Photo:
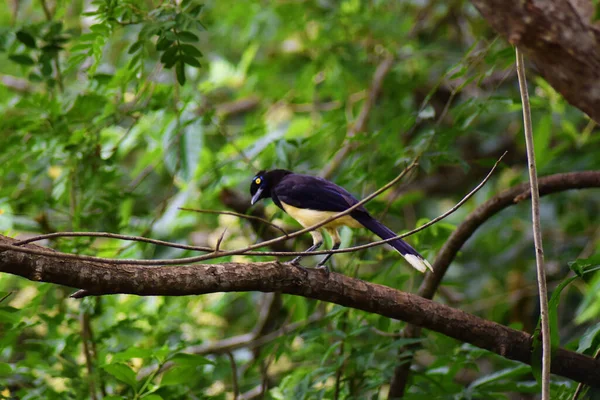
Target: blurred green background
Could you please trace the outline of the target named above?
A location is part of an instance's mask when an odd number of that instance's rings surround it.
[[[278,167],[315,175],[329,170],[328,178],[363,197],[394,178],[417,155],[421,155],[418,171],[367,207],[396,232],[407,231],[446,211],[477,184],[504,150],[509,152],[493,179],[452,217],[407,239],[431,262],[456,226],[481,203],[503,190],[528,179],[513,47],[494,34],[468,1],[274,1],[8,0],[0,13],[0,233],[17,237],[60,231],[101,231],[139,235],[170,241],[215,246],[225,229],[223,248],[239,248],[273,235],[268,229],[238,218],[181,211],[179,207],[259,213],[290,230],[299,227],[269,201],[249,212],[248,184],[257,170]],[[79,300],[67,299],[73,289],[0,275],[0,307],[0,398],[37,399],[233,399],[236,389],[246,398],[286,399],[385,398],[401,346],[408,341],[392,334],[405,326],[402,322],[292,296],[234,293],[176,298],[119,295]],[[500,323],[533,333],[539,314],[529,202],[503,210],[475,233],[452,264],[437,300]],[[432,332],[424,332],[405,398],[527,398],[540,391],[530,368]],[[571,106],[528,66],[539,175],[600,168],[600,129],[581,112]],[[568,262],[598,256],[600,203],[597,189],[544,196],[541,210],[549,285],[552,290],[569,274]],[[561,345],[593,354],[598,346],[600,275],[590,274],[570,284],[562,293],[558,307]],[[414,293],[421,277],[390,249],[379,247],[334,257],[334,268],[339,272]],[[143,258],[176,258],[198,253],[115,240],[77,238],[42,243],[62,251],[110,257]],[[203,350],[192,356],[183,352],[254,330],[258,337],[291,324],[295,328],[256,347],[243,347],[228,354]],[[364,106],[373,96],[373,80],[378,66],[392,61],[361,131],[352,131]],[[570,398],[575,383],[553,376],[553,398]],[[343,246],[374,240],[365,230],[343,230]],[[306,249],[309,237],[287,243],[289,249]],[[331,164],[336,152],[345,146],[350,151],[339,163]],[[236,262],[258,259],[235,255]],[[168,362],[172,369],[158,372]]]

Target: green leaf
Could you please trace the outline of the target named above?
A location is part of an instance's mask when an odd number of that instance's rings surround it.
[[[182,44],[181,43],[180,48],[182,52],[193,57],[202,57],[202,53],[195,47],[191,45],[187,44]]]
[[[108,36],[110,33],[110,28],[108,24],[109,23],[103,23],[99,24],[95,24],[90,26],[90,31],[99,35],[103,35]]]
[[[586,259],[578,259],[574,261],[568,263],[569,268],[575,272],[578,276],[582,277],[584,274],[600,269],[600,254],[596,254]]]
[[[178,49],[176,46],[172,46],[167,49],[162,55],[160,61],[164,64],[166,68],[171,68],[178,60],[177,53]]]
[[[184,62],[185,63],[194,67],[200,68],[201,66],[201,65],[199,61],[193,57],[188,55],[183,55],[182,59]]]
[[[59,51],[63,49],[62,47],[54,44],[50,44],[50,45],[43,46],[41,49],[43,53],[46,53],[52,56],[55,56]]]
[[[0,322],[6,323],[14,325],[19,323],[21,321],[21,317],[20,314],[17,309],[16,309],[12,307],[4,307],[0,308]]]
[[[101,114],[104,107],[108,101],[105,97],[94,93],[82,94],[77,97],[72,107],[68,111],[66,115],[73,121],[88,121]]]
[[[43,80],[41,76],[38,74],[33,72],[28,75],[28,80],[32,82],[40,82]]]
[[[34,61],[29,55],[25,54],[13,54],[9,56],[9,59],[21,65],[30,66],[34,64],[35,63]]]
[[[116,363],[112,364],[107,364],[102,367],[106,372],[113,376],[117,379],[135,388],[137,384],[136,375],[134,371],[127,365],[123,363]]]
[[[32,35],[25,31],[22,30],[16,33],[16,35],[17,39],[26,46],[30,48],[37,48],[35,39]]]
[[[178,37],[180,41],[185,42],[195,42],[199,41],[199,40],[198,36],[191,32],[187,31],[183,31],[178,33]]]
[[[156,49],[159,51],[163,51],[170,47],[174,42],[174,40],[168,39],[169,38],[162,36],[158,41],[156,45]]]
[[[589,349],[593,347],[594,340],[600,332],[600,323],[598,323],[588,328],[581,338],[579,344],[577,351],[578,352],[582,353]]]
[[[151,393],[151,394],[141,396],[141,398],[142,398],[146,400],[163,400],[163,397],[155,393]]]
[[[132,54],[136,52],[142,48],[144,44],[144,42],[140,40],[137,41],[131,45],[128,51],[128,54]]]
[[[140,358],[144,359],[152,357],[152,349],[144,349],[133,347],[131,347],[126,350],[120,353],[116,353],[113,357],[112,361],[114,362],[125,361],[129,360],[133,358]]]
[[[470,388],[474,388],[492,384],[501,380],[505,380],[511,378],[517,378],[530,373],[531,371],[531,367],[527,365],[520,364],[513,367],[504,369],[485,376],[479,378],[472,382],[469,386]]]
[[[177,36],[173,31],[169,30],[164,33],[163,37],[173,42],[177,40]]]
[[[573,276],[575,277],[570,277],[562,281],[553,292],[548,304],[549,312],[549,322],[551,338],[551,344],[552,352],[556,351],[560,345],[559,331],[558,322],[558,309],[560,298],[561,293],[570,283],[579,278],[579,276]]]
[[[200,12],[202,11],[203,7],[203,5],[196,5],[186,12],[192,16],[197,17]]]
[[[203,356],[194,354],[182,353],[178,353],[171,358],[171,361],[177,364],[183,366],[197,366],[209,364],[214,364],[214,362]]]
[[[166,386],[179,385],[186,384],[197,379],[198,372],[196,367],[188,366],[175,366],[164,373],[160,382],[160,386]]]
[[[0,363],[0,376],[8,376],[13,374],[13,370],[10,364],[4,363]]]
[[[177,79],[180,85],[184,85],[186,81],[185,70],[185,62],[181,61],[177,63],[176,70]]]

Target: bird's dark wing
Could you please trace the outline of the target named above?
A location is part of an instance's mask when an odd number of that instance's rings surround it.
[[[308,209],[322,211],[340,212],[349,208],[359,201],[347,191],[341,187],[327,180],[313,176],[297,174],[291,174],[284,177],[272,190],[273,197],[276,203],[280,201],[297,208]],[[365,208],[361,206],[355,210],[359,212],[366,212]]]

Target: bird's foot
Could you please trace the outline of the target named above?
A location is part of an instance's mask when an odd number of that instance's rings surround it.
[[[323,264],[319,264],[314,268],[322,271],[328,278],[330,274],[330,269],[327,265]]]
[[[298,256],[296,257],[289,262],[291,264],[298,266],[300,265],[299,261],[301,260],[302,256]]]
[[[300,257],[296,257],[296,258],[288,262],[288,264],[289,264],[296,268],[300,270],[306,275],[308,275],[308,270],[299,263]]]

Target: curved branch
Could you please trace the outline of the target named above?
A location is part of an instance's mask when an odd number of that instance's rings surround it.
[[[66,259],[58,262],[53,258],[8,250],[0,253],[0,271],[24,277],[31,280],[47,282],[85,289],[88,293],[101,294],[124,293],[142,295],[170,295],[175,296],[194,295],[218,292],[246,291],[281,292],[329,302],[404,321],[439,332],[453,338],[489,350],[507,358],[527,363],[531,361],[532,339],[530,335],[418,296],[334,273],[328,276],[312,269],[305,273],[291,266],[277,262],[253,263],[229,263],[157,268],[129,265],[116,265],[70,260]],[[600,361],[582,354],[561,349],[557,352],[552,371],[556,374],[596,387],[600,387]],[[0,243],[11,244],[16,240],[0,235]],[[26,245],[35,249],[39,246]]]
[[[506,208],[530,197],[529,183],[523,183],[507,190],[495,196],[480,206],[465,219],[450,236],[443,246],[432,265],[434,272],[426,275],[418,290],[418,295],[428,299],[432,299],[440,285],[447,270],[459,251],[476,230],[494,215]],[[574,189],[600,188],[600,171],[583,171],[577,172],[557,174],[540,178],[539,183],[539,192],[541,196]],[[390,398],[400,397],[404,391],[410,369],[411,364],[404,359],[402,364],[396,368],[390,387]],[[420,327],[408,325],[404,330],[404,337],[415,338],[420,335]]]

